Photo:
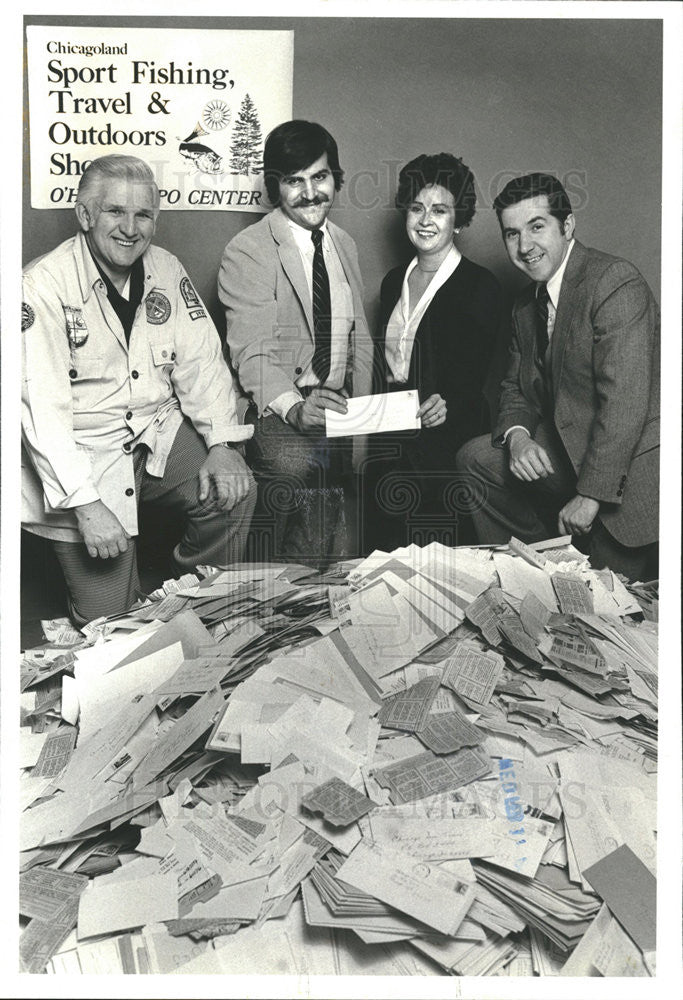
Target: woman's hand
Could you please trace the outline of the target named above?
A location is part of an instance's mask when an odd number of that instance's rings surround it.
[[[417,415],[421,420],[422,426],[426,428],[436,427],[445,421],[447,412],[447,405],[445,400],[438,394],[433,394],[420,406]]]

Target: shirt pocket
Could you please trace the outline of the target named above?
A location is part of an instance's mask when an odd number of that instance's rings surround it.
[[[176,364],[176,353],[173,341],[170,342],[154,343],[150,345],[153,364],[156,368],[165,366],[172,367]]]
[[[103,357],[83,356],[77,355],[72,357],[70,367],[68,371],[69,378],[72,383],[102,382],[106,375],[105,363]]]

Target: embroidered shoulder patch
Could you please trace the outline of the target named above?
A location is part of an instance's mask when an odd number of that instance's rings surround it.
[[[198,319],[205,318],[206,314],[203,308],[199,307],[201,308],[194,309],[189,312],[190,317],[193,321]]]
[[[171,314],[171,305],[169,300],[162,292],[153,289],[146,298],[145,303],[147,320],[149,324],[156,325],[160,325],[168,321]]]
[[[21,316],[21,326],[22,332],[30,328],[33,324],[35,320],[35,314],[33,309],[26,303],[22,301]]]
[[[180,280],[180,291],[186,306],[190,309],[199,306],[199,298],[190,280],[186,275]]]

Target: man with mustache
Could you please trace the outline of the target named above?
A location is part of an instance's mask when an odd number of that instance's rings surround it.
[[[632,263],[585,246],[574,238],[576,221],[565,189],[555,176],[536,173],[512,179],[493,202],[510,262],[532,280],[516,299],[513,314],[513,334],[508,372],[502,384],[498,420],[492,436],[473,439],[458,452],[458,468],[477,477],[475,489],[482,501],[472,517],[481,543],[506,543],[512,535],[530,543],[559,533],[587,537],[591,562],[597,569],[605,566],[634,580],[654,573],[658,528],[660,335],[658,307],[647,283]]]
[[[218,278],[218,295],[226,310],[228,348],[232,365],[250,405],[247,419],[255,428],[246,456],[259,481],[261,505],[254,521],[274,530],[273,550],[263,556],[323,564],[332,553],[335,530],[341,511],[341,489],[350,476],[348,447],[329,440],[325,433],[325,411],[346,412],[346,397],[368,394],[371,383],[372,344],[363,310],[361,283],[355,241],[326,218],[343,181],[336,141],[322,125],[295,119],[277,126],[267,137],[264,150],[264,173],[268,196],[275,208],[271,213],[236,236],[225,249]]]

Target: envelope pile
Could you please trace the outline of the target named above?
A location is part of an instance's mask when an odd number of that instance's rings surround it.
[[[593,571],[565,537],[529,547],[515,541],[497,550],[411,546],[334,567],[322,576],[292,564],[240,565],[171,581],[124,617],[97,620],[78,633],[65,622],[44,622],[48,644],[22,654],[20,957],[23,971],[48,974],[139,973],[647,976],[655,973],[657,674],[656,584],[628,587],[610,570]]]

